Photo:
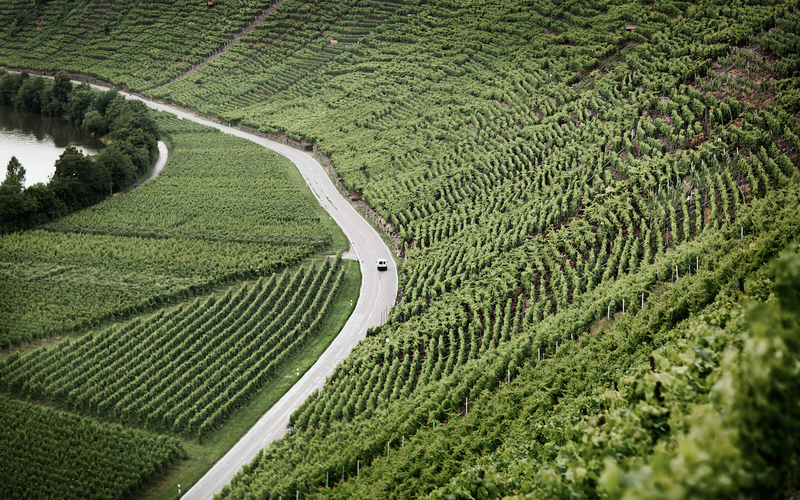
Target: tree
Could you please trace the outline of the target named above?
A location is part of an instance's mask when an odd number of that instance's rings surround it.
[[[54,174],[54,178],[68,179],[78,182],[86,182],[90,177],[91,166],[92,160],[74,147],[70,146],[63,152],[55,164],[56,169]]]
[[[30,78],[26,79],[19,89],[16,98],[13,99],[14,106],[33,112],[40,112],[42,108],[42,99],[46,86],[45,82],[43,78]]]
[[[56,170],[51,181],[51,185],[59,198],[63,200],[72,211],[92,204],[102,199],[107,192],[110,181],[110,173],[106,170],[96,167],[91,157],[85,156],[74,147],[68,147],[55,163]]]
[[[73,87],[68,74],[61,70],[55,77],[52,88],[52,93],[54,98],[61,102],[66,103]]]
[[[134,113],[126,125],[126,130],[130,132],[137,129],[140,129],[154,137],[158,137],[159,133],[156,123],[152,119],[147,109],[143,109],[145,110]]]
[[[149,135],[140,129],[133,129],[124,140],[116,143],[124,153],[130,157],[136,169],[137,174],[144,174],[152,167],[158,156],[158,151],[157,142]]]
[[[25,179],[25,170],[16,158],[12,157],[7,167],[7,174],[5,179],[0,186],[0,228],[0,232],[9,232],[22,228],[21,224],[21,220],[27,217],[30,213],[35,212],[36,206],[34,200],[26,196],[22,186]]]
[[[115,122],[124,111],[126,106],[126,99],[114,90],[108,92],[115,92],[114,98],[107,103],[104,109],[104,115],[108,124],[114,124]]]
[[[20,88],[25,80],[30,76],[25,72],[18,74],[13,74],[5,72],[0,79],[0,105],[12,105],[15,97],[18,93]]]
[[[72,84],[67,73],[62,71],[57,74],[51,87],[44,91],[42,102],[42,112],[51,116],[60,116],[66,112],[69,96],[72,90]]]
[[[109,104],[113,101],[118,97],[122,98],[122,96],[119,96],[119,91],[115,88],[109,89],[111,90],[96,93],[93,103],[92,107],[100,113],[106,118],[107,111]]]
[[[12,156],[7,166],[7,174],[4,182],[2,183],[5,185],[18,184],[21,188],[24,186],[26,171],[15,156]]]
[[[108,172],[114,189],[118,191],[130,186],[135,181],[136,168],[128,155],[116,144],[102,150],[95,158],[95,164],[96,168],[103,169]]]
[[[92,104],[94,98],[91,87],[88,84],[84,83],[73,90],[69,95],[66,108],[66,112],[73,123],[82,124],[85,115]]]
[[[133,130],[139,128],[154,137],[159,135],[157,126],[150,116],[149,111],[145,104],[139,101],[124,101],[124,105],[122,110],[118,112],[117,106],[109,106],[107,114],[110,121],[113,112],[113,124],[111,121],[109,128],[112,132],[112,140],[125,139],[128,134]],[[111,101],[113,105],[115,101]]]
[[[106,122],[101,113],[93,109],[86,113],[81,126],[82,130],[95,136],[101,136],[105,134],[107,130]]]
[[[26,198],[36,205],[36,210],[29,213],[27,218],[23,222],[23,227],[30,228],[46,223],[54,219],[67,215],[68,209],[64,202],[57,197],[55,191],[48,185],[41,183],[37,183],[25,189],[24,194]]]

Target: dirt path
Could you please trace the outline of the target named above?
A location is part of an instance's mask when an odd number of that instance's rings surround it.
[[[228,50],[243,37],[249,34],[255,27],[264,22],[266,18],[282,6],[285,0],[278,0],[266,9],[241,31],[210,56],[206,58],[201,62],[192,66],[190,70],[182,72],[177,76],[171,79],[167,82],[153,87],[154,89],[166,86],[184,78],[194,73],[205,66],[212,61],[218,58]]]

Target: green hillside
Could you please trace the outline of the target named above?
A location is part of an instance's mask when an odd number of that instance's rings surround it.
[[[294,414],[295,434],[270,447],[235,479],[228,496],[234,498],[291,496],[298,489],[304,498],[417,498],[431,493],[434,498],[451,499],[517,497],[522,498],[631,498],[672,496],[679,498],[761,497],[767,492],[782,493],[790,482],[795,457],[796,381],[798,349],[798,256],[796,243],[776,264],[767,264],[787,242],[798,238],[798,190],[742,212],[742,217],[776,215],[784,222],[768,225],[760,236],[740,239],[717,232],[661,256],[635,274],[601,285],[574,304],[487,349],[470,344],[467,314],[454,308],[427,324],[446,333],[424,344],[426,360],[420,361],[420,342],[402,330],[366,341],[330,379],[326,388]],[[662,283],[676,265],[680,267],[702,255],[707,263],[672,282]],[[336,487],[325,490],[326,472]],[[617,308],[608,321],[606,306]],[[644,289],[644,308],[638,300]]]
[[[205,1],[181,0],[145,0],[127,1],[105,0],[10,0],[0,5],[0,30],[2,34],[1,63],[10,67],[45,70],[65,70],[125,84],[135,91],[162,83],[197,64],[215,51],[269,7],[268,0],[226,0],[209,10]]]
[[[361,197],[389,224],[400,253],[398,302],[384,325],[373,330],[319,391],[291,416],[292,431],[243,470],[221,496],[233,498],[520,498],[759,497],[785,494],[796,477],[798,322],[798,272],[800,108],[800,24],[796,2],[659,2],[514,0],[510,1],[287,1],[244,36],[209,35],[210,51],[225,50],[192,71],[174,53],[164,59],[161,77],[142,78],[154,65],[101,51],[102,41],[132,40],[143,29],[133,15],[117,22],[109,33],[77,34],[102,3],[50,1],[40,5],[42,29],[21,29],[25,2],[6,4],[0,41],[18,37],[0,57],[0,64],[46,71],[64,69],[93,76],[269,134],[314,142],[353,196]],[[191,19],[228,12],[180,3],[149,3],[159,40],[183,40],[193,21],[166,23],[168,16]],[[118,9],[134,11],[149,2],[134,2]],[[112,219],[99,212],[93,225]]]
[[[200,299],[165,314],[158,313],[144,321],[133,321],[118,330],[115,325],[96,336],[86,335],[74,343],[60,343],[58,349],[33,356],[12,355],[0,362],[0,387],[13,394],[20,394],[34,399],[47,398],[81,412],[88,411],[99,417],[112,418],[122,422],[205,439],[260,390],[314,337],[330,311],[344,278],[339,256],[335,261],[328,260],[318,269],[303,269],[291,276],[286,272],[279,278],[262,279],[250,288],[231,289],[221,298]]]
[[[214,129],[188,124],[170,115],[158,117],[159,125],[172,143],[168,170],[139,188],[46,226],[45,230],[14,233],[0,237],[0,343],[4,346],[83,330],[111,320],[130,317],[229,282],[265,277],[314,253],[332,248],[333,236],[325,212],[310,200],[311,192],[301,190],[287,170],[293,167],[288,160],[251,142],[226,135]],[[337,227],[337,241],[344,239]]]
[[[185,454],[180,442],[173,438],[154,436],[142,431],[127,429],[117,425],[100,424],[93,420],[9,399],[0,395],[0,442],[4,443],[0,466],[4,479],[0,487],[0,494],[6,498],[115,499],[134,491]]]

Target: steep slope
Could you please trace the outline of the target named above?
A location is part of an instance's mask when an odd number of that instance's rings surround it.
[[[437,324],[452,347],[425,351],[440,361],[416,364],[420,347],[385,330],[359,347],[316,397],[292,416],[295,434],[273,445],[242,471],[222,497],[290,497],[298,491],[302,498],[416,498],[430,494],[436,498],[496,498],[524,493],[532,498],[585,498],[671,488],[686,498],[712,498],[737,493],[756,498],[766,490],[780,492],[790,484],[794,450],[775,443],[792,439],[796,400],[791,383],[771,379],[770,372],[791,379],[796,368],[798,332],[793,302],[798,295],[796,242],[771,273],[767,265],[791,241],[798,241],[800,190],[795,186],[739,212],[743,218],[764,221],[763,233],[741,239],[735,231],[712,232],[661,256],[635,274],[604,283],[572,305],[476,356],[460,347],[471,341],[441,316]],[[627,298],[627,308],[606,319],[606,306],[619,305]],[[686,270],[676,281],[662,282],[676,266]],[[784,311],[773,319],[765,313],[779,303]],[[757,325],[778,325],[786,314],[785,332]],[[466,360],[448,371],[454,357]],[[752,304],[769,298],[767,308]],[[687,267],[702,258],[700,269]],[[452,308],[449,315],[454,322],[458,313]],[[642,308],[637,297],[646,294]]]
[[[225,43],[244,30],[271,5],[268,0],[226,0],[214,2],[213,8],[208,6],[206,1],[178,0],[137,0],[133,1],[99,0],[50,1],[46,0],[14,0],[0,4],[0,45],[5,48],[0,53],[0,64],[10,67],[50,71],[63,70],[125,85],[136,91],[166,82],[222,49]]]
[[[796,41],[800,31],[792,3],[755,4],[507,1],[483,2],[286,1],[276,13],[214,61],[189,76],[145,93],[274,135],[312,142],[332,163],[345,188],[371,206],[386,223],[404,257],[398,303],[384,324],[359,346],[326,385],[292,416],[293,435],[277,442],[241,474],[222,496],[411,498],[429,494],[450,498],[521,494],[595,497],[600,483],[609,495],[665,480],[670,453],[701,442],[682,440],[686,415],[701,415],[710,426],[732,399],[708,410],[709,386],[688,394],[675,423],[665,416],[672,402],[654,385],[641,394],[625,376],[641,376],[642,384],[667,383],[640,374],[661,349],[709,348],[680,321],[717,313],[736,290],[764,300],[768,294],[766,264],[797,237],[798,128]],[[754,328],[751,319],[725,333],[727,341],[714,345],[707,370],[739,384],[744,382],[721,362],[726,344],[742,343]],[[777,469],[747,485],[747,473],[730,480],[747,496],[754,483],[780,491],[786,472]],[[591,433],[579,420],[604,429],[613,415],[629,438]],[[495,403],[493,390],[505,380],[515,386]],[[757,453],[736,438],[727,441],[739,454]],[[625,419],[617,414],[643,400],[648,402]],[[593,351],[614,350],[614,357],[591,358]],[[582,442],[580,455],[588,466],[568,454]],[[748,306],[729,306],[738,315]]]

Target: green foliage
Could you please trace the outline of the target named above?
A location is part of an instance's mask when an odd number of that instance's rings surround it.
[[[94,93],[89,85],[80,85],[73,90],[69,95],[67,105],[65,110],[70,119],[73,123],[82,124],[86,114],[94,100]]]
[[[780,16],[776,21],[778,29],[774,29],[762,36],[759,41],[762,46],[777,56],[781,58],[776,64],[776,69],[779,74],[786,76],[798,76],[800,73],[800,58],[797,54],[800,47],[800,22],[798,22],[798,15],[794,12],[788,13],[784,16]]]
[[[117,143],[104,149],[96,155],[94,162],[97,168],[109,172],[110,176],[110,181],[113,185],[112,189],[119,191],[124,189],[134,183],[137,174],[137,170],[129,155],[125,154],[124,150]],[[88,120],[90,115],[86,115]]]
[[[128,317],[204,291],[215,285],[241,279],[254,279],[271,274],[331,245],[331,236],[311,204],[289,177],[289,161],[253,143],[162,115],[158,125],[169,134],[172,147],[169,164],[156,179],[139,188],[47,226],[46,230],[5,235],[0,240],[0,331],[6,345],[83,329],[108,321]],[[63,158],[52,183],[68,192],[77,178],[95,179],[97,165],[73,150]],[[130,147],[146,155],[146,135],[133,131]],[[48,196],[47,190],[28,188],[44,208],[58,203]],[[108,192],[108,178],[97,184],[104,197]],[[101,154],[101,164],[117,155]],[[114,151],[119,142],[106,149]]]
[[[302,269],[294,275],[260,280],[252,287],[243,287],[237,292],[231,291],[223,297],[199,300],[166,314],[159,313],[143,321],[136,321],[119,328],[115,325],[95,336],[86,336],[73,343],[64,343],[52,351],[36,351],[25,357],[10,357],[0,362],[0,385],[5,391],[37,399],[46,398],[79,411],[89,411],[96,416],[113,418],[123,423],[144,425],[205,438],[251,398],[314,336],[336,298],[343,276],[340,258],[326,261],[320,268]]]
[[[40,78],[28,78],[23,82],[16,95],[12,100],[13,105],[28,111],[37,113],[41,111],[43,106],[43,96],[46,86],[44,79]]]
[[[216,3],[213,9],[207,8],[205,2],[186,0],[145,2],[89,1],[70,2],[59,0],[29,2],[13,0],[0,5],[0,60],[0,66],[35,68],[45,70],[63,70],[125,85],[134,91],[165,83],[223,47],[224,43],[242,30],[274,2],[267,0],[228,0]]]
[[[674,437],[668,445],[658,450],[644,463],[624,472],[610,459],[598,482],[611,498],[716,498],[735,495],[756,498],[781,493],[791,486],[798,459],[793,437],[797,435],[797,361],[800,356],[800,317],[797,313],[796,300],[800,284],[800,257],[795,250],[783,254],[772,266],[774,296],[767,303],[755,302],[733,311],[720,311],[737,318],[716,332],[702,324],[695,326],[694,334],[727,335],[736,348],[716,354],[717,361],[707,378],[711,387],[708,402],[680,412],[673,410],[670,419]],[[679,367],[693,358],[688,348],[682,355],[682,362],[670,370],[671,377],[662,386],[671,394],[685,393],[690,378],[680,374]],[[700,338],[693,350],[702,356]]]
[[[29,74],[26,72],[16,73],[9,73],[4,69],[0,71],[0,105],[13,105],[20,88],[25,80],[29,78]]]
[[[788,370],[774,382],[784,393],[762,398],[762,389],[746,391],[765,405],[761,418],[796,412],[796,391],[789,381],[800,353],[785,351],[783,357],[748,344],[758,318],[766,324],[774,318],[750,303],[772,286],[776,296],[789,295],[769,302],[790,303],[796,294],[797,255],[781,256],[781,263],[770,275],[768,264],[798,233],[796,186],[740,211],[743,221],[772,214],[759,236],[740,241],[738,233],[714,233],[678,248],[615,283],[606,283],[583,295],[581,301],[525,329],[523,333],[459,367],[452,374],[416,387],[409,397],[393,400],[347,422],[325,416],[336,400],[351,401],[407,356],[401,345],[386,344],[383,337],[417,344],[413,329],[385,332],[358,346],[317,397],[312,397],[292,416],[295,434],[275,443],[233,481],[229,497],[288,495],[299,487],[309,498],[417,498],[431,493],[434,498],[495,498],[518,495],[522,498],[591,498],[605,494],[667,494],[675,483],[667,480],[685,472],[686,484],[675,486],[687,496],[758,492],[785,484],[785,471],[768,471],[755,449],[740,449],[739,430],[730,430],[726,425],[744,426],[757,433],[759,445],[767,442],[765,431],[775,426],[775,436],[792,432],[794,417],[768,424],[750,415],[744,425],[718,404],[720,388],[733,383],[730,393],[739,396],[768,356]],[[597,306],[618,302],[646,287],[644,307],[631,300],[615,321],[597,320]],[[707,262],[701,269],[683,273],[676,283],[662,284],[659,277],[699,254]],[[444,318],[457,316],[454,309],[434,317],[432,308],[425,321],[445,330],[453,328]],[[347,479],[328,491],[322,487],[326,470],[338,475],[344,465]],[[798,332],[791,329],[766,345],[793,347]],[[736,382],[723,382],[733,366],[743,374]],[[752,412],[754,400],[741,400],[737,405]],[[740,294],[740,277],[754,298]],[[771,463],[794,460],[791,456],[769,458]],[[355,479],[356,460],[361,461],[360,478]],[[702,442],[682,444],[687,435]],[[759,378],[765,382],[773,372],[771,368]],[[459,295],[462,309],[467,298],[463,290]],[[465,413],[465,397],[469,397],[469,413]],[[756,352],[758,359],[743,363]],[[767,473],[754,478],[753,470]]]
[[[775,9],[747,7],[752,23],[740,24],[740,12],[708,6],[676,19],[639,12],[640,6],[624,5],[566,25],[540,2],[533,11],[508,4],[484,4],[476,10],[444,2],[433,7],[406,5],[412,20],[393,18],[379,6],[368,7],[370,18],[393,21],[342,47],[342,39],[363,21],[345,16],[327,25],[299,7],[256,29],[251,37],[190,77],[147,93],[267,131],[313,140],[332,160],[346,187],[359,192],[396,230],[408,258],[400,270],[401,296],[386,325],[373,330],[327,383],[325,390],[302,405],[290,418],[295,434],[273,445],[232,483],[228,497],[288,497],[298,489],[310,497],[369,498],[416,498],[432,492],[444,498],[488,498],[524,492],[534,497],[594,496],[608,458],[621,454],[619,467],[626,472],[670,438],[668,414],[652,390],[630,416],[622,414],[628,402],[605,391],[623,385],[622,374],[647,373],[647,358],[680,322],[701,313],[735,277],[754,274],[776,250],[767,245],[746,258],[723,259],[741,233],[762,234],[777,212],[745,218],[749,205],[788,187],[797,167],[770,139],[792,120],[770,122],[766,110],[751,114],[725,93],[708,69],[731,53],[726,43],[755,37]],[[492,403],[491,390],[535,363],[534,374],[520,375],[518,399],[529,399],[524,408],[508,400]],[[577,352],[572,337],[588,339],[613,323],[614,333],[601,345]],[[612,436],[592,434],[605,410],[619,409],[619,426],[603,426]],[[321,35],[288,37],[288,18],[300,18]],[[638,48],[611,33],[636,19]],[[559,403],[561,399],[592,402],[581,428],[566,425],[580,419],[582,408]],[[325,470],[337,475],[343,466],[349,480],[323,491]],[[687,403],[687,414],[707,399],[707,389]],[[460,424],[467,396],[477,416]],[[582,65],[572,51],[577,45],[594,60]],[[437,438],[431,426],[447,420],[446,437]],[[415,434],[414,445],[406,452],[399,443]],[[666,281],[677,289],[658,300]],[[724,66],[751,67],[742,58]],[[330,37],[340,40],[336,46],[319,43]],[[781,225],[796,220],[782,211]],[[776,228],[769,238],[786,243]],[[362,479],[352,479],[360,460]],[[730,448],[721,438],[720,453]],[[730,123],[744,117],[741,128]]]
[[[23,72],[18,79],[6,72],[0,75],[0,101],[10,99],[10,103],[18,107],[59,117],[66,113],[87,132],[99,137],[104,136],[112,129],[107,138],[114,142],[113,147],[99,154],[97,161],[80,153],[73,147],[68,147],[56,163],[56,171],[51,182],[32,191],[22,189],[4,198],[0,205],[1,222],[0,234],[31,228],[101,201],[115,189],[119,191],[130,187],[137,178],[147,173],[157,159],[158,151],[156,139],[159,135],[159,129],[142,103],[135,101],[127,101],[115,91],[101,92],[93,90],[86,84],[73,89],[68,74],[62,71],[58,73],[52,83],[40,77],[30,77]]]
[[[16,157],[12,156],[7,166],[7,172],[3,184],[17,189],[21,189],[21,186],[24,185],[26,173],[25,169]]]
[[[270,134],[311,142],[332,161],[339,179],[383,217],[403,253],[398,303],[316,394],[291,415],[292,435],[274,443],[237,477],[222,496],[372,498],[586,497],[651,494],[746,496],[758,486],[781,492],[783,472],[766,464],[795,459],[746,446],[742,429],[790,429],[760,409],[752,424],[733,422],[712,388],[727,375],[744,384],[727,363],[726,348],[744,361],[746,294],[759,301],[768,300],[771,279],[763,266],[797,236],[798,129],[791,100],[795,86],[797,17],[787,2],[763,4],[586,2],[385,2],[289,0],[217,58],[207,58],[206,42],[157,44],[185,36],[186,24],[164,21],[177,13],[200,19],[185,3],[155,4],[143,17],[162,33],[137,25],[137,7],[118,7],[132,16],[101,23],[90,33],[74,34],[95,9],[45,16],[47,32],[25,34],[0,61],[21,61],[35,68],[70,67],[142,90],[146,94]],[[160,217],[144,217],[130,195],[53,226],[53,230],[112,237],[191,238],[203,225],[208,243],[323,245],[313,220],[270,218],[270,212],[294,214],[292,202],[272,194],[270,210],[248,197],[248,186],[221,174],[205,177],[185,164],[193,179],[164,176],[140,191]],[[212,133],[193,132],[193,162],[228,164]],[[99,50],[93,41],[113,37],[147,40],[152,62],[118,49]],[[126,114],[121,99],[110,99],[104,113],[114,141],[127,129],[115,118]],[[96,101],[80,95],[72,101],[80,123]],[[211,191],[229,194],[230,204],[205,204]],[[347,480],[323,490],[326,473],[338,478],[343,467]],[[763,460],[763,476],[751,475],[753,460]],[[773,56],[738,47],[758,43]],[[253,169],[246,178],[257,185],[261,171]],[[177,124],[158,117],[160,127],[177,129]],[[778,76],[788,76],[774,102]],[[243,251],[235,257],[249,263],[252,253]],[[190,47],[179,58],[172,47]],[[768,366],[763,357],[746,366]],[[173,194],[187,188],[192,197]]]
[[[42,113],[52,116],[59,117],[64,114],[72,88],[72,84],[70,80],[70,76],[66,73],[62,71],[55,76],[52,86],[42,93]]]
[[[159,125],[170,137],[173,147],[168,166],[157,178],[126,196],[116,197],[75,217],[52,224],[48,229],[54,231],[135,237],[192,238],[210,241],[220,241],[291,247],[293,251],[308,253],[330,246],[331,236],[322,224],[312,204],[291,181],[287,170],[293,166],[279,155],[249,141],[229,136],[214,129],[186,123],[170,115],[158,115]]]
[[[107,125],[104,118],[99,111],[93,110],[87,112],[81,124],[81,128],[85,131],[96,136],[104,136],[107,130]]]
[[[800,111],[800,90],[794,89],[781,92],[777,99],[777,103],[782,107],[789,113],[795,113]]]
[[[26,171],[17,158],[12,156],[7,166],[7,171],[5,179],[0,185],[0,212],[5,216],[0,230],[8,228],[13,220],[26,217],[31,213],[36,211],[38,207],[35,199],[27,196],[23,193],[23,187],[25,180]]]
[[[99,202],[104,197],[105,191],[110,182],[111,173],[103,168],[104,164],[96,164],[92,158],[87,156],[73,147],[68,147],[56,162],[53,177],[52,186],[57,195],[72,211],[87,205]]]
[[[0,400],[0,441],[2,448],[0,455],[0,471],[4,480],[0,484],[0,494],[5,498],[117,499],[134,491],[180,458],[185,458],[185,452],[179,440],[122,427],[118,425],[100,424],[93,420],[46,407],[13,400],[3,395]]]

